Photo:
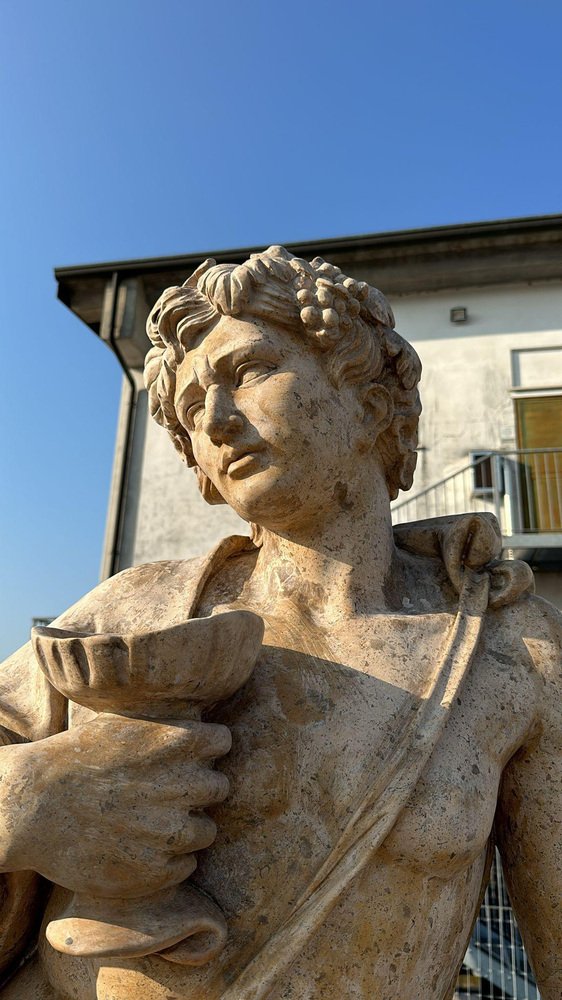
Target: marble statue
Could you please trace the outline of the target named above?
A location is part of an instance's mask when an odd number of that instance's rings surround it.
[[[146,379],[152,415],[165,428],[209,503],[227,503],[252,526],[250,537],[228,537],[205,557],[133,567],[102,583],[4,664],[0,677],[0,954],[3,1000],[449,1000],[498,844],[514,906],[543,1000],[562,997],[562,760],[561,619],[550,605],[533,597],[527,565],[501,560],[501,539],[493,516],[468,514],[391,527],[390,500],[411,486],[416,458],[420,364],[414,349],[395,332],[391,310],[382,293],[318,258],[309,263],[275,246],[238,266],[205,261],[185,284],[165,291],[150,314]]]

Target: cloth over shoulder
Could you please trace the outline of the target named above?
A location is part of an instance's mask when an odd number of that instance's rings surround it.
[[[195,615],[198,601],[206,584],[230,558],[256,548],[247,536],[230,536],[222,541],[206,556],[189,563],[178,561],[157,563],[134,568],[106,581],[56,620],[62,626],[73,624],[94,631],[134,630],[179,622]],[[465,571],[489,574],[488,607],[495,608],[511,603],[532,586],[532,572],[525,563],[501,560],[501,536],[496,519],[489,514],[468,514],[458,516],[438,518],[395,526],[394,535],[397,546],[412,553],[442,559],[455,591],[462,593]],[[50,686],[36,664],[29,644],[7,661],[0,675],[0,745],[44,738],[64,730],[67,718],[67,707],[63,697]],[[0,986],[28,953],[41,907],[42,880],[33,872],[0,874]]]

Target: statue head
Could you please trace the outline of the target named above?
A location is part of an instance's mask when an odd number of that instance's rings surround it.
[[[197,464],[192,441],[194,426],[184,404],[184,381],[179,376],[195,344],[199,344],[221,323],[228,322],[228,317],[252,322],[292,340],[296,338],[309,354],[316,355],[331,386],[339,392],[351,387],[361,398],[373,390],[385,400],[386,418],[376,424],[376,446],[391,500],[400,490],[410,489],[416,462],[417,424],[421,410],[418,388],[421,365],[415,350],[394,330],[393,312],[381,292],[365,283],[346,276],[338,268],[317,257],[309,263],[275,245],[263,253],[252,254],[244,264],[217,264],[207,259],[180,287],[167,288],[157,301],[147,321],[147,333],[154,347],[146,355],[145,382],[149,393],[150,414],[169,432],[175,447],[188,466],[195,467],[201,491],[209,503],[225,502],[215,482]],[[199,369],[187,381],[201,396],[207,383],[211,384],[210,372]],[[203,368],[209,368],[204,354]]]

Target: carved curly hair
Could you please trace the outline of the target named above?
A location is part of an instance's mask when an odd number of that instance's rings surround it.
[[[377,440],[391,499],[411,486],[416,462],[417,428],[421,407],[417,386],[421,375],[421,363],[413,347],[395,332],[392,310],[380,290],[347,276],[319,256],[310,262],[297,258],[281,246],[273,246],[264,252],[255,254],[242,264],[218,264],[212,259],[204,261],[183,285],[165,289],[147,320],[147,333],[154,347],[147,354],[144,374],[152,417],[167,430],[183,460],[196,469],[201,490],[208,502],[225,502],[196,465],[189,435],[179,420],[174,404],[176,371],[195,336],[215,323],[223,315],[235,316],[244,312],[269,320],[309,339],[326,357],[328,376],[334,385],[380,383],[388,389],[395,410],[389,427]]]

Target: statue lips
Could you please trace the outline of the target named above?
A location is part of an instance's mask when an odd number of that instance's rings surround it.
[[[221,472],[235,478],[237,474],[244,475],[254,464],[257,458],[263,451],[265,446],[261,445],[247,446],[239,449],[233,450],[223,456],[221,463]]]

